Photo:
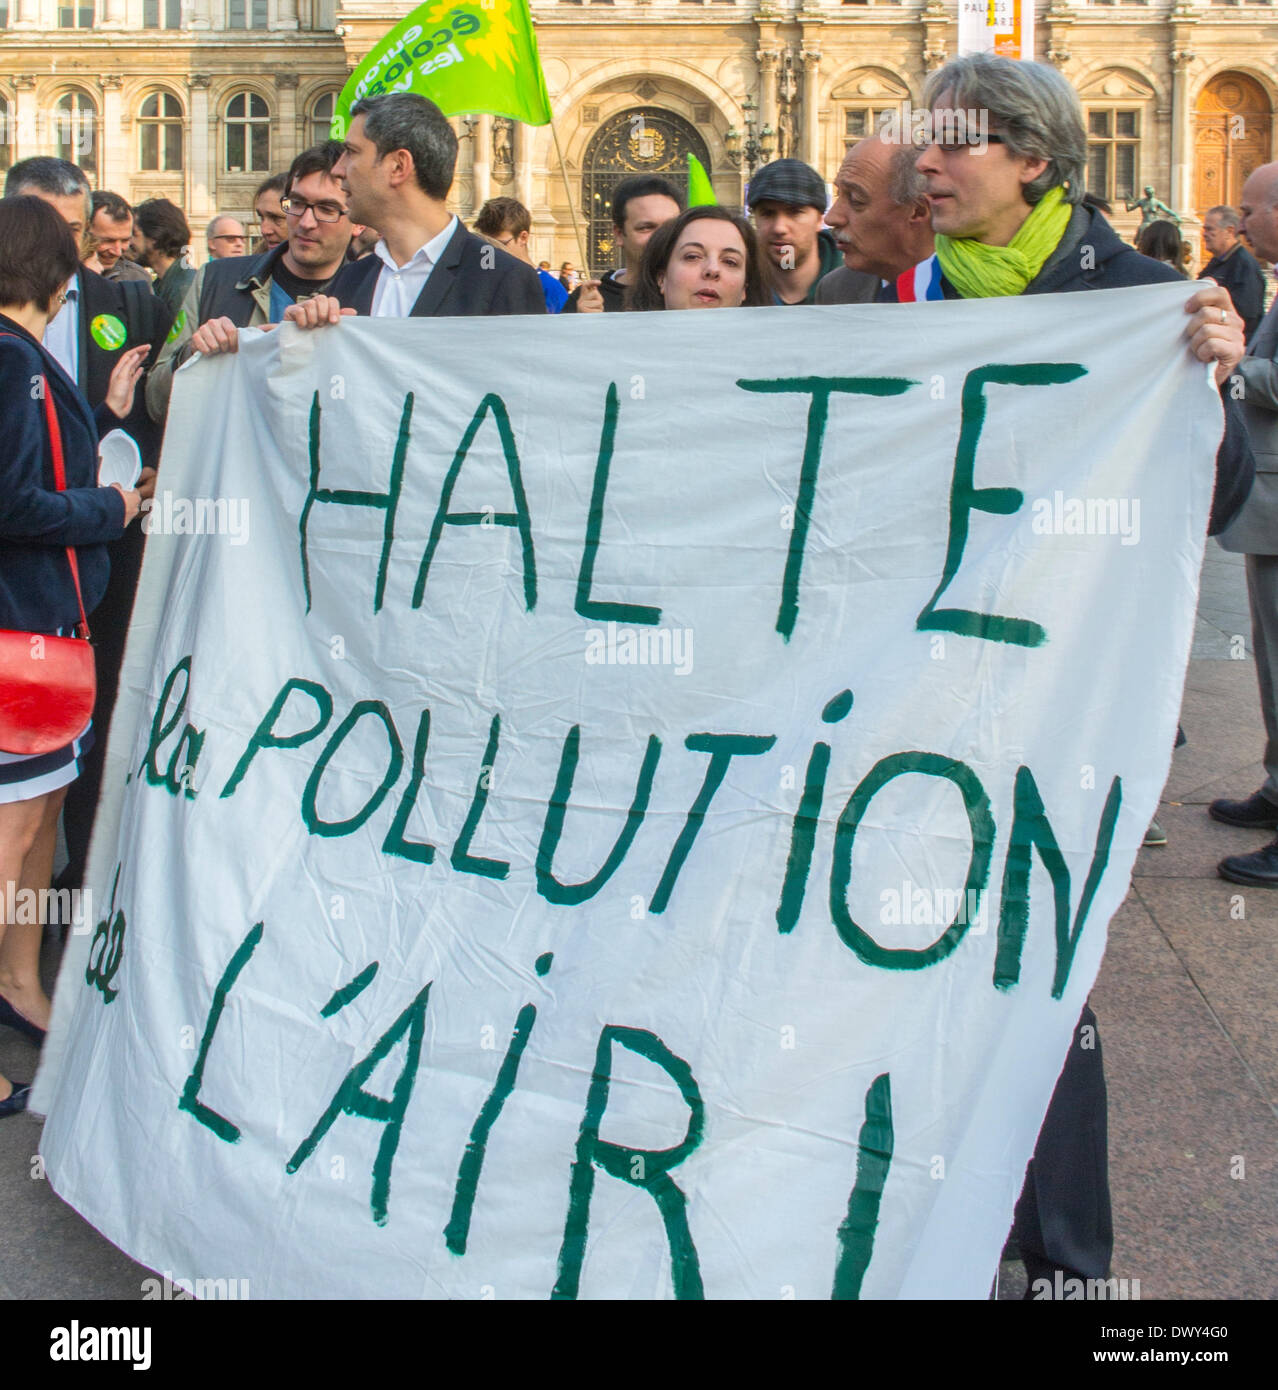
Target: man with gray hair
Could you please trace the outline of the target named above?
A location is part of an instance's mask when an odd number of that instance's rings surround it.
[[[1243,319],[1245,338],[1250,342],[1263,315],[1264,288],[1263,275],[1255,258],[1239,238],[1240,214],[1232,207],[1221,205],[1208,209],[1203,222],[1203,243],[1212,256],[1201,272],[1201,278],[1211,278],[1228,290],[1236,310]]]
[[[924,93],[929,119],[916,164],[926,183],[936,249],[924,280],[935,281],[944,300],[1071,292],[1176,281],[1179,273],[1124,244],[1097,210],[1086,205],[1087,134],[1079,99],[1066,78],[1050,65],[980,53],[957,58],[929,76]],[[1095,1017],[1085,1006],[1049,1105],[1016,1209],[1013,1230],[1031,1283],[1027,1297],[1053,1298],[1056,1272],[1085,1279],[1107,1277],[1114,1242],[1108,1180],[1106,1088]],[[1226,290],[1216,286],[1194,293],[1186,303],[1188,350],[1200,361],[1213,363],[1224,407],[1225,433],[1217,453],[1211,531],[1221,531],[1238,513],[1251,485],[1255,467],[1240,413],[1225,388],[1244,351],[1242,325]],[[891,285],[882,297],[901,298]],[[970,117],[980,112],[979,129]]]
[[[206,232],[206,242],[211,260],[243,256],[247,247],[247,236],[244,226],[239,220],[228,214],[218,214],[208,225]]]
[[[932,256],[934,247],[929,208],[925,194],[925,181],[916,169],[916,152],[911,144],[892,141],[881,132],[855,143],[849,150],[835,178],[835,199],[825,217],[846,263],[823,278],[817,287],[816,302],[820,304],[871,302],[875,299],[883,282],[894,284]]]

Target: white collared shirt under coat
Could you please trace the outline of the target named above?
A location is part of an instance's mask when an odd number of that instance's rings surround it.
[[[435,237],[423,245],[403,267],[397,266],[384,241],[378,241],[373,252],[383,262],[375,289],[372,306],[372,316],[403,318],[409,316],[429,277],[434,266],[442,255],[458,226],[458,219],[454,215],[445,228]]]

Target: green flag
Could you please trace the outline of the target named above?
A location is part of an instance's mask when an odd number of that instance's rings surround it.
[[[351,75],[337,100],[331,130],[332,139],[345,139],[351,105],[361,98],[396,92],[415,92],[435,102],[445,114],[484,113],[508,117],[532,125],[545,125],[551,121],[551,111],[527,0],[426,0],[394,27],[374,48]]]
[[[687,203],[689,207],[711,205],[718,202],[709,177],[704,167],[695,155],[689,152],[687,156],[688,162],[689,183]]]

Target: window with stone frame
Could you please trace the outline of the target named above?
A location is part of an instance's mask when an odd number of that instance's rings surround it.
[[[166,92],[154,92],[145,97],[139,110],[139,168],[144,171],[180,171],[183,167],[183,112],[181,104],[175,96]]]
[[[268,0],[228,0],[228,17],[227,28],[232,29],[266,29],[268,25]]]
[[[93,3],[86,4],[79,0],[69,5],[62,4],[58,5],[58,28],[63,29],[88,29],[94,27],[95,7]]]
[[[55,101],[53,117],[54,151],[57,157],[76,163],[93,181],[97,176],[99,165],[98,151],[99,131],[97,109],[91,97],[83,91],[73,90],[64,94]]]
[[[149,29],[177,29],[181,28],[182,8],[182,0],[143,0],[143,27]]]
[[[1113,107],[1089,106],[1087,110],[1088,146],[1087,183],[1089,190],[1116,206],[1126,199],[1135,199],[1139,188],[1140,142],[1140,110],[1133,107]]]
[[[225,109],[225,170],[230,173],[264,173],[270,171],[270,135],[271,117],[270,108],[265,99],[255,93],[241,92],[230,97]]]

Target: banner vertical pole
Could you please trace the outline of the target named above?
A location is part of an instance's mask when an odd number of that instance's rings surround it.
[[[552,115],[550,126],[568,202],[575,238],[578,246],[580,263],[585,273],[582,278],[591,278],[591,269],[585,252],[584,243],[577,217],[575,204],[563,154],[554,120]]]

